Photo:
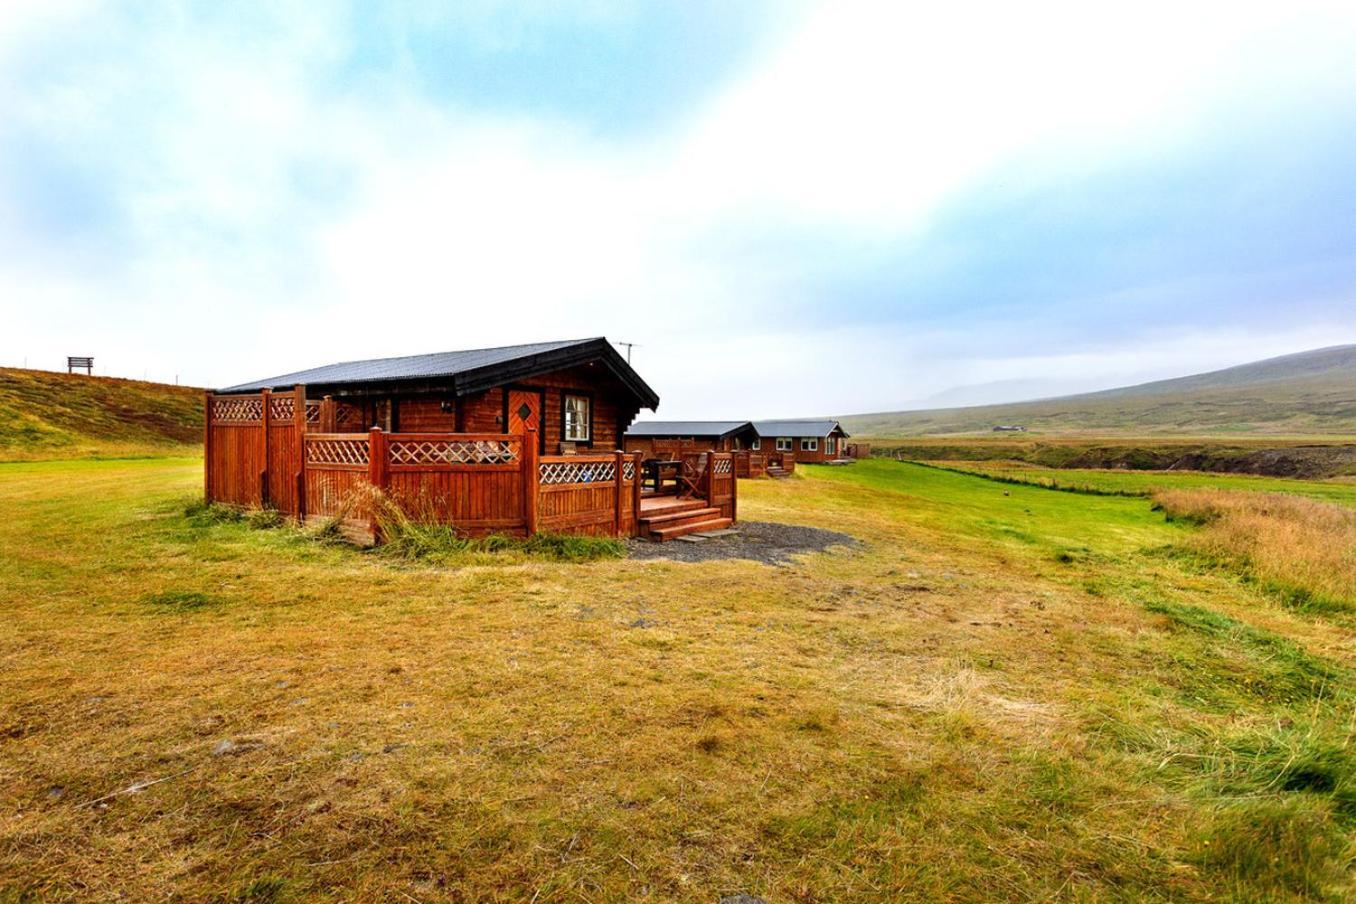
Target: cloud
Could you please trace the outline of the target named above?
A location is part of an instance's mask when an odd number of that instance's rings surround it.
[[[639,342],[637,362],[674,416],[773,415],[883,408],[956,385],[1017,378],[1033,369],[1097,376],[1218,362],[1229,355],[1332,333],[1331,304],[1283,336],[1242,322],[1179,342],[1166,321],[1150,355],[1098,333],[1097,319],[1073,317],[1054,332],[1096,351],[1067,353],[1031,325],[1085,302],[1147,287],[1108,284],[1095,273],[1069,285],[1075,297],[1040,298],[1034,276],[996,254],[988,233],[953,236],[947,229],[987,203],[976,191],[1021,203],[1082,185],[1104,197],[1106,175],[1219,148],[1221,129],[1249,119],[1259,92],[1270,105],[1297,104],[1315,114],[1354,85],[1341,61],[1356,43],[1356,30],[1343,4],[1147,5],[1113,13],[1084,3],[1029,6],[832,4],[797,12],[692,105],[640,132],[599,130],[580,110],[430,90],[410,47],[442,28],[495,54],[544,54],[570,34],[559,10],[507,14],[493,3],[458,18],[419,8],[382,24],[351,16],[345,7],[264,7],[244,13],[27,8],[22,41],[0,44],[0,111],[23,141],[0,139],[0,243],[24,253],[0,253],[0,307],[18,329],[0,338],[0,360],[94,352],[122,373],[221,384],[327,360],[596,334]],[[635,28],[635,13],[599,6],[580,28]],[[1013,245],[1042,262],[1039,233],[1028,231]],[[1007,353],[1003,341],[1018,334],[1028,351]],[[971,277],[980,263],[995,267],[982,282]]]

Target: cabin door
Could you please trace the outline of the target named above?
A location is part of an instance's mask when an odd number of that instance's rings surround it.
[[[542,428],[542,397],[540,391],[507,390],[507,411],[506,432],[510,434],[524,434],[529,427],[537,432],[539,447],[545,443],[541,434]]]

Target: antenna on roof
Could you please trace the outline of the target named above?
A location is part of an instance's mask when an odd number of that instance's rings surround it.
[[[632,348],[638,346],[638,343],[628,342],[617,342],[618,345],[626,347],[627,351],[626,359],[629,366],[631,362],[631,352]]]

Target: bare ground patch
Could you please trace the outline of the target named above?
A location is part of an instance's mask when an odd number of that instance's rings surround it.
[[[635,540],[628,544],[628,556],[633,559],[660,559],[672,561],[699,562],[732,559],[744,559],[771,565],[791,564],[795,555],[829,550],[834,547],[855,548],[861,546],[861,541],[844,533],[809,527],[771,522],[741,521],[728,533],[691,542],[681,539],[663,543]]]

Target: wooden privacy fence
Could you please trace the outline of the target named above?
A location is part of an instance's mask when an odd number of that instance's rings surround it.
[[[387,433],[375,428],[366,433],[308,432],[308,425],[333,422],[318,402],[307,402],[302,386],[292,393],[207,397],[205,496],[209,500],[247,506],[269,506],[300,518],[343,518],[350,528],[377,532],[369,487],[376,487],[413,518],[449,524],[471,537],[492,534],[528,535],[542,531],[625,537],[639,532],[640,488],[640,454],[614,453],[564,456],[538,456],[536,434]]]

